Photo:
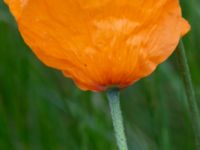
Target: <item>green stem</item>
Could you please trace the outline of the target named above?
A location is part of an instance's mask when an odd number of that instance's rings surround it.
[[[115,88],[110,90],[107,92],[107,95],[109,102],[111,113],[115,134],[115,138],[116,136],[117,143],[119,150],[128,150],[126,137],[125,135],[123,123],[123,119],[121,110],[120,106],[119,93],[119,89]]]
[[[187,100],[189,107],[190,115],[193,128],[195,136],[196,146],[197,150],[200,150],[200,124],[199,117],[200,119],[197,103],[195,96],[194,88],[193,88],[191,76],[190,71],[187,60],[186,56],[185,51],[184,45],[182,41],[181,40],[178,46],[177,53],[179,68],[181,72],[185,88],[187,99]]]

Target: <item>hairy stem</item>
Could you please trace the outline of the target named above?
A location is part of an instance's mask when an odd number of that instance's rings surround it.
[[[116,139],[119,150],[128,150],[126,137],[125,134],[123,122],[122,112],[121,112],[119,96],[119,89],[115,88],[110,90],[107,93],[107,95],[109,102],[110,109],[113,123],[115,134]]]

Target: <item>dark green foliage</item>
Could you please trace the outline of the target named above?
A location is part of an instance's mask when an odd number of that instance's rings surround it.
[[[37,59],[30,49],[26,46],[18,32],[15,22],[9,12],[8,8],[4,5],[2,0],[0,0],[0,150],[117,150],[115,142],[109,109],[105,94],[80,91],[70,80],[65,78],[60,72],[45,66]],[[188,105],[185,96],[183,85],[177,67],[177,61],[175,56],[171,56],[169,60],[159,66],[157,70],[150,76],[138,82],[134,85],[122,91],[121,96],[121,102],[130,150],[195,150],[194,137],[191,123],[188,113]],[[200,100],[200,57],[199,53],[200,47],[200,0],[182,0],[183,12],[184,16],[189,20],[192,26],[192,30],[184,40],[192,74],[193,82],[195,87],[197,100]]]

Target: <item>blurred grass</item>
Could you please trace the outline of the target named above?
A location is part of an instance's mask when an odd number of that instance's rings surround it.
[[[116,150],[116,147],[108,105],[105,95],[100,93],[83,92],[76,88],[72,82],[64,77],[60,72],[45,66],[37,59],[31,51],[24,43],[17,30],[15,22],[2,0],[0,0],[0,150],[100,150]],[[195,150],[194,138],[190,120],[188,114],[187,103],[185,99],[184,89],[178,71],[176,57],[172,56],[169,60],[159,66],[157,70],[149,77],[139,82],[123,91],[121,97],[122,106],[130,150]],[[184,40],[192,74],[193,82],[195,87],[197,99],[200,100],[200,57],[199,53],[200,47],[200,0],[181,0],[184,15],[189,21],[192,27],[191,31]]]

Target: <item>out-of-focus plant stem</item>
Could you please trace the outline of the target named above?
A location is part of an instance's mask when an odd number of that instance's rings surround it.
[[[187,96],[187,100],[189,107],[190,114],[191,120],[192,123],[195,136],[196,146],[197,150],[200,150],[200,117],[198,108],[194,90],[191,77],[189,66],[188,64],[186,55],[184,45],[182,41],[183,40],[181,40],[178,46],[177,51],[177,55],[179,67],[179,69],[181,72],[182,77],[185,88],[186,96]]]
[[[124,129],[123,120],[120,104],[119,93],[119,89],[115,88],[110,90],[107,93],[107,95],[109,102],[110,109],[113,123],[115,134],[115,138],[116,136],[117,143],[119,150],[128,150],[127,143],[127,142]]]

